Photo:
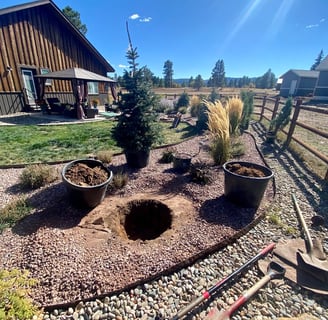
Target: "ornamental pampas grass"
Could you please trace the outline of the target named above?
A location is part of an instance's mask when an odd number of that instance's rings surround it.
[[[221,165],[226,162],[229,158],[230,145],[229,122],[229,109],[228,105],[224,106],[222,104],[218,99],[214,103],[207,101],[204,102],[208,110],[208,128],[211,133],[212,137],[211,154],[215,163],[216,164]]]
[[[233,97],[235,98],[230,98],[227,103],[228,105],[229,115],[230,129],[230,133],[231,135],[235,135],[240,123],[242,117],[243,107],[244,106],[243,101],[239,98]]]

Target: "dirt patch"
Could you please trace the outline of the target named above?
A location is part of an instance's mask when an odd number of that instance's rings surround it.
[[[266,174],[261,170],[260,169],[249,166],[248,167],[237,163],[233,163],[235,164],[228,164],[226,167],[229,171],[242,176],[257,177],[266,177]]]
[[[93,186],[102,184],[108,180],[108,172],[104,168],[100,166],[90,167],[84,163],[77,163],[68,168],[65,173],[65,177],[72,183],[76,185],[83,186]]]

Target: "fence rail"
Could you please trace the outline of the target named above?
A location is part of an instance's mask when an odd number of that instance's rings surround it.
[[[293,104],[293,109],[289,126],[288,125],[288,130],[281,130],[286,136],[285,146],[288,147],[292,141],[293,141],[304,148],[313,155],[321,160],[328,166],[328,108],[325,108],[314,106],[303,105],[301,99],[296,99]],[[265,96],[254,96],[254,114],[259,116],[260,122],[264,119],[270,121],[274,118],[285,103],[285,101],[281,101],[279,97],[273,98]],[[314,137],[308,141],[304,141],[308,133],[312,133]],[[328,168],[327,168],[324,179],[328,181]],[[305,134],[300,134],[300,128],[304,130]],[[318,149],[321,141],[321,147],[326,147]]]

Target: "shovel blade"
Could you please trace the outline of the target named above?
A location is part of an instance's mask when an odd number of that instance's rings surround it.
[[[328,261],[326,260],[321,260],[312,255],[310,255],[306,253],[301,253],[299,250],[297,253],[297,263],[299,264],[300,268],[307,272],[311,274],[319,280],[324,282],[328,282]]]

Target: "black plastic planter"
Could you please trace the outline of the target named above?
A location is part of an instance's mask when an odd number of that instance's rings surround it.
[[[190,171],[188,170],[190,169],[192,156],[188,155],[190,154],[182,153],[178,153],[173,156],[173,169],[178,172],[183,173]]]
[[[273,171],[269,168],[255,163],[238,161],[231,161],[227,162],[223,165],[224,175],[224,193],[227,198],[232,202],[237,204],[243,207],[253,207],[255,208],[259,206],[263,197],[269,181],[274,175]],[[249,168],[254,168],[264,173],[264,177],[257,177],[240,175],[233,172],[229,170],[229,167],[234,164],[239,164],[244,167]]]
[[[74,205],[81,207],[87,207],[91,208],[95,207],[102,202],[106,194],[107,188],[113,177],[112,171],[105,167],[102,162],[97,160],[91,159],[78,159],[80,160],[75,160],[65,165],[62,171],[62,179],[64,183],[69,194],[70,199]],[[92,168],[99,166],[108,173],[108,179],[104,182],[98,185],[92,186],[83,186],[77,185],[71,182],[65,175],[68,169],[77,164],[78,163],[83,163]]]
[[[133,152],[125,151],[125,156],[127,163],[128,166],[134,168],[143,168],[147,166],[149,162],[150,150],[140,150],[142,151],[137,151]]]

